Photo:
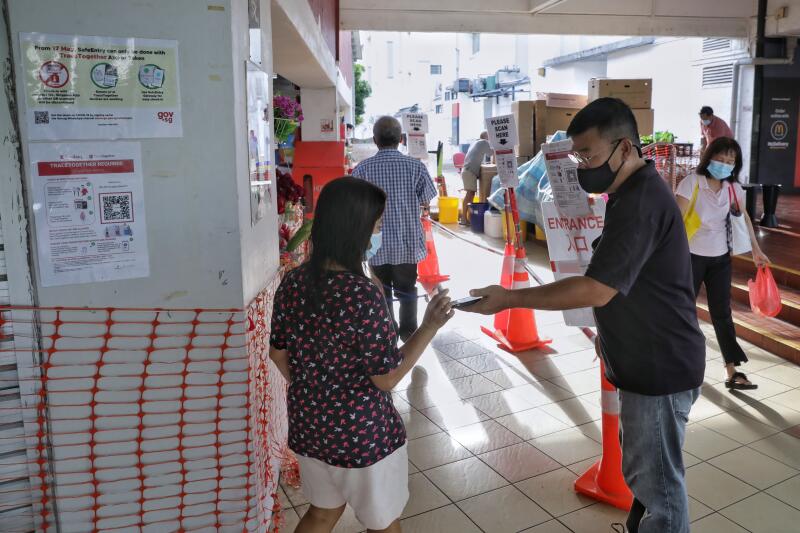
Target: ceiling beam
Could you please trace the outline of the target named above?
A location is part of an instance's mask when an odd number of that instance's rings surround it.
[[[441,32],[472,32],[526,34],[550,34],[655,36],[748,37],[749,22],[746,18],[702,17],[629,16],[621,15],[562,15],[545,13],[529,14],[508,14],[495,12],[475,13],[430,10],[424,12],[402,9],[362,10],[342,7],[340,20],[342,29],[384,31]]]

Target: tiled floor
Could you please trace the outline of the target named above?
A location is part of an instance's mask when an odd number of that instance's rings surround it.
[[[624,521],[626,513],[574,493],[573,481],[598,459],[601,449],[599,370],[590,342],[576,329],[564,326],[560,313],[536,313],[540,332],[555,339],[551,349],[512,355],[498,349],[478,328],[488,319],[460,312],[427,350],[414,371],[398,386],[394,398],[409,431],[410,497],[402,522],[405,533],[526,532],[530,533],[611,532],[610,523]],[[707,377],[702,396],[691,413],[685,448],[693,533],[785,533],[800,529],[800,368],[744,342],[751,361],[744,369],[761,387],[752,393],[729,393],[721,382],[722,368],[710,325],[702,325],[709,338]],[[437,232],[437,243],[443,271],[454,276],[449,285],[455,298],[464,295],[470,287],[493,283],[499,270],[499,258]],[[308,506],[302,492],[287,488],[280,491],[286,520],[285,530],[291,532]],[[349,508],[335,531],[353,533],[364,530]],[[530,252],[535,269],[545,280],[550,278],[541,254],[533,247]],[[471,266],[468,273],[457,267],[467,253]],[[490,240],[467,235],[484,243]]]

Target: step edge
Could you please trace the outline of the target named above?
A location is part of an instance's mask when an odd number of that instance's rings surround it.
[[[782,306],[789,307],[793,309],[800,310],[800,302],[795,302],[781,298]],[[743,285],[733,282],[732,287],[749,294],[749,289],[747,286]]]
[[[738,325],[751,331],[759,335],[766,337],[775,342],[796,350],[800,351],[800,342],[793,341],[777,336],[765,329],[745,322],[736,316],[735,310],[733,313],[733,321],[735,325]],[[709,313],[707,306],[699,303],[696,306],[704,311],[704,312]],[[786,324],[793,325],[789,323],[776,318],[773,320],[779,320]],[[704,320],[704,322],[710,322],[710,320]]]

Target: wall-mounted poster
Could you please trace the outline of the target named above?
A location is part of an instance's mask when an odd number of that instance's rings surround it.
[[[140,144],[131,142],[98,142],[94,143],[33,143],[28,146],[31,164],[33,206],[41,283],[45,287],[146,277],[150,274],[144,203]]]
[[[21,83],[25,95],[28,136],[30,140],[115,139],[131,138],[182,137],[178,65],[178,42],[173,40],[20,33],[20,41],[23,73]]]
[[[247,81],[247,114],[250,198],[251,202],[251,223],[255,224],[266,215],[267,206],[271,203],[272,169],[270,154],[272,145],[271,140],[269,119],[271,114],[269,103],[269,79],[267,74],[256,65],[248,61],[246,65]]]

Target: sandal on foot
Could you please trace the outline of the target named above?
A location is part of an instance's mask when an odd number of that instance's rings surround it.
[[[753,390],[758,388],[758,384],[748,383],[742,383],[749,381],[747,377],[744,373],[740,372],[735,372],[729,379],[725,381],[726,388],[733,390]]]

